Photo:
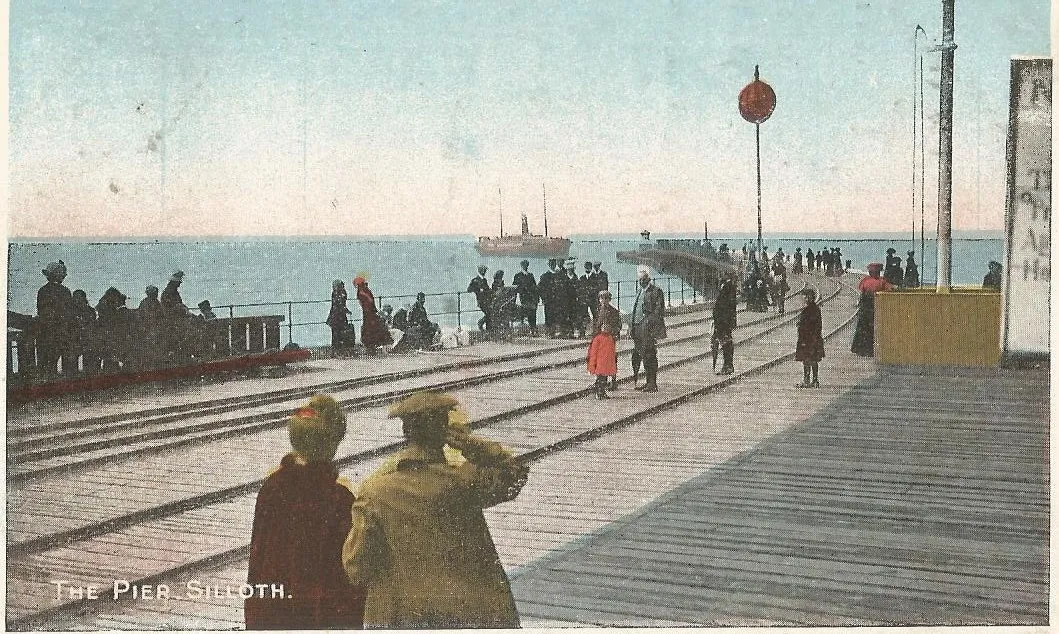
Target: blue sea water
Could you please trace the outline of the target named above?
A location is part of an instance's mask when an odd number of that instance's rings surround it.
[[[246,305],[232,310],[234,315],[289,314],[295,327],[290,334],[299,345],[322,345],[330,341],[330,332],[322,323],[328,313],[331,281],[344,279],[351,295],[349,306],[355,319],[360,317],[350,280],[359,273],[366,273],[375,296],[397,308],[413,301],[415,292],[452,293],[465,290],[479,262],[489,266],[488,277],[501,268],[509,284],[521,258],[483,258],[476,252],[472,237],[399,237],[363,239],[188,239],[176,241],[144,240],[135,242],[39,241],[10,242],[8,257],[8,309],[34,315],[36,290],[45,282],[40,270],[49,262],[62,259],[70,271],[65,283],[71,290],[83,288],[93,306],[108,287],[114,286],[129,296],[128,306],[136,307],[149,283],[162,288],[173,270],[186,272],[180,292],[188,307],[208,298],[213,306]],[[839,247],[856,269],[884,259],[886,247],[893,246],[902,258],[912,246],[908,237],[878,235],[856,240],[847,235],[802,237],[781,235],[765,237],[770,254],[781,246],[786,254],[797,248]],[[616,261],[615,253],[639,248],[640,236],[575,236],[570,255],[577,258],[579,274],[584,260],[600,260],[613,282],[635,279],[635,266]],[[1003,261],[1003,240],[995,234],[953,240],[953,284],[980,284],[990,260]],[[935,242],[927,240],[925,258],[916,255],[926,282],[935,280]],[[710,235],[715,247],[726,241],[736,251],[755,239],[747,234]],[[430,312],[455,312],[455,294],[428,299]],[[530,268],[538,277],[546,268],[546,260],[533,259]],[[473,310],[473,298],[464,294],[460,301],[462,310]],[[468,312],[461,320],[465,328],[473,326],[477,318]],[[454,325],[455,315],[439,315],[436,320]],[[702,236],[656,235],[651,238],[696,238]],[[624,311],[629,297],[622,288]],[[226,316],[229,309],[217,310],[219,316]]]

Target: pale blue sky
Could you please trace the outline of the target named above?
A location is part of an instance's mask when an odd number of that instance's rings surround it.
[[[940,0],[709,2],[347,2],[88,1],[68,3],[16,0],[10,10],[10,128],[11,230],[16,235],[94,235],[496,233],[498,188],[502,188],[506,226],[513,229],[522,210],[539,231],[542,181],[548,183],[549,227],[556,232],[697,231],[705,217],[717,231],[750,231],[756,226],[753,127],[738,116],[735,96],[752,77],[754,63],[779,96],[775,115],[761,127],[765,231],[905,230],[910,223],[912,35],[917,22],[934,38],[940,37]],[[1003,221],[1004,160],[1010,56],[1049,54],[1048,0],[960,0],[957,4],[954,225],[958,229],[997,229]],[[928,228],[935,226],[937,54],[926,58]]]

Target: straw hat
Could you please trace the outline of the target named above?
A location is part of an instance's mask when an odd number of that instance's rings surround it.
[[[63,261],[59,260],[58,262],[52,262],[46,265],[46,267],[42,270],[42,274],[49,278],[56,277],[65,277],[67,274],[67,270]]]

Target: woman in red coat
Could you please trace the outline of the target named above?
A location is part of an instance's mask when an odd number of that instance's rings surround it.
[[[825,356],[822,334],[822,321],[820,309],[816,302],[816,291],[812,289],[806,289],[804,293],[805,305],[799,317],[798,326],[798,335],[795,359],[803,362],[804,380],[796,387],[819,387],[818,374],[819,361]]]
[[[381,345],[391,345],[393,341],[385,323],[378,314],[375,304],[374,296],[368,287],[365,277],[358,276],[353,281],[357,291],[357,298],[361,306],[363,315],[363,321],[361,333],[361,340],[368,352],[372,352]]]
[[[246,630],[277,629],[360,629],[363,623],[365,591],[349,583],[342,564],[342,547],[351,527],[354,495],[339,478],[332,461],[346,430],[345,415],[331,396],[316,395],[290,418],[289,431],[293,451],[284,457],[279,468],[269,475],[257,496],[249,557],[248,584],[264,584],[268,589],[245,600]]]
[[[617,368],[616,342],[622,327],[622,320],[619,311],[609,303],[612,296],[608,289],[598,292],[599,302],[599,308],[594,319],[593,338],[590,344],[588,354],[588,372],[597,376],[595,386],[598,399],[610,398],[606,393],[608,378],[616,378]]]

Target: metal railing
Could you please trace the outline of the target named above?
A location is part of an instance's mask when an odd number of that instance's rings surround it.
[[[282,310],[287,316],[286,323],[281,326],[286,328],[288,343],[297,341],[301,346],[317,346],[330,344],[330,331],[325,321],[330,308],[330,299],[225,305],[214,307],[216,312],[227,311],[230,317],[250,308],[258,310],[269,307]],[[473,293],[463,291],[425,293],[428,318],[443,327],[463,329],[476,328],[481,313]],[[704,300],[702,293],[682,278],[674,276],[665,276],[654,279],[655,284],[664,290],[669,307],[699,303]],[[630,312],[635,298],[636,279],[610,281],[615,306],[624,312]],[[383,306],[389,304],[396,310],[415,301],[417,293],[390,295],[376,295],[375,300],[376,310],[381,311]],[[359,312],[356,298],[352,295],[347,302],[347,306],[352,312],[348,320],[360,332],[364,316],[354,316]],[[543,304],[538,303],[538,323],[542,323]],[[315,315],[322,315],[323,319],[315,319],[309,316],[310,307]]]

